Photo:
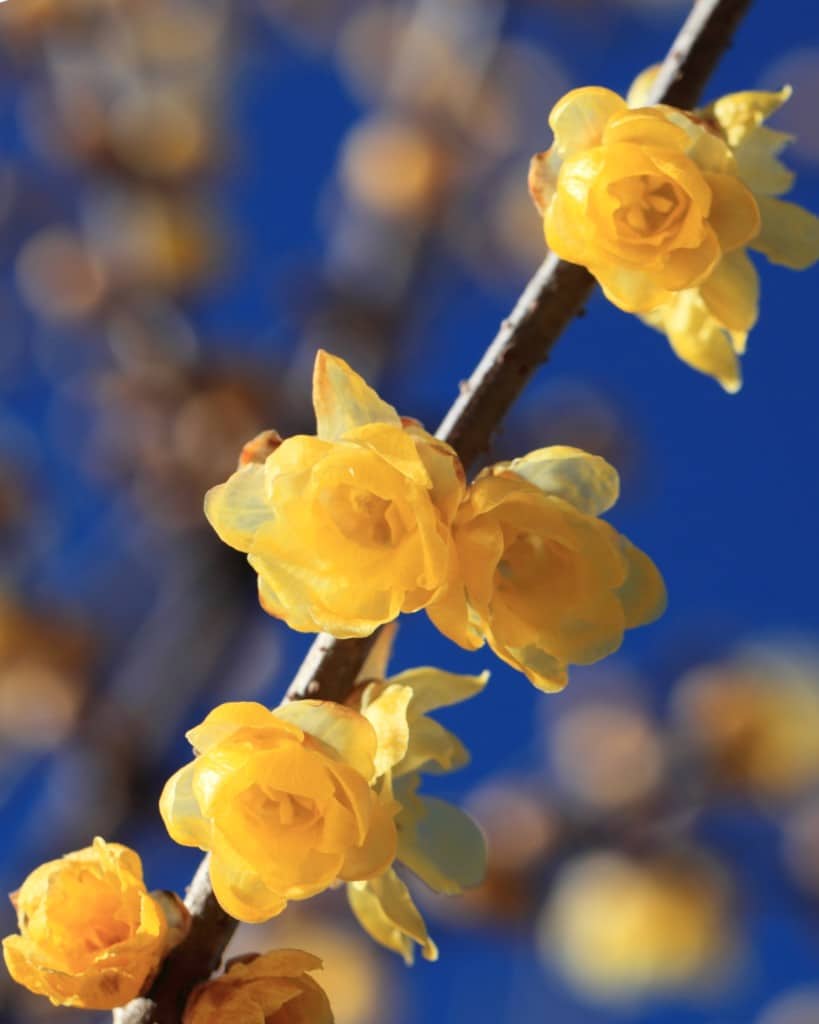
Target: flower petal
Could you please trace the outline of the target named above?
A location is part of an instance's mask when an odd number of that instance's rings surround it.
[[[749,245],[753,248],[764,253],[771,262],[799,270],[806,269],[819,260],[819,218],[797,204],[766,196],[760,196],[758,202],[761,215],[761,230]]]
[[[747,243],[758,234],[761,224],[759,207],[749,188],[738,178],[729,174],[706,173],[705,177],[712,191],[712,200],[709,221],[716,233],[723,252],[731,251]]]
[[[620,536],[620,543],[629,567],[626,582],[618,591],[618,595],[623,605],[627,628],[632,628],[653,622],[663,614],[667,606],[667,594],[665,584],[661,574],[649,556],[634,545],[626,537]]]
[[[242,729],[247,728],[258,730],[275,729],[277,724],[270,710],[257,702],[226,702],[213,709],[201,724],[188,731],[186,737],[196,753],[204,753]],[[297,739],[302,735],[298,730],[290,730]]]
[[[316,416],[318,437],[325,440],[337,440],[353,429],[371,423],[390,423],[400,425],[400,419],[394,408],[382,400],[372,388],[343,360],[324,351],[318,350],[314,366],[313,387],[313,400]]]
[[[700,286],[700,294],[710,313],[722,324],[731,330],[749,332],[754,325],[758,315],[759,277],[744,249],[739,249],[724,256],[711,274]]]
[[[376,698],[364,708],[363,714],[372,726],[377,737],[377,750],[374,761],[375,776],[379,777],[400,762],[406,754],[410,738],[410,733],[407,712],[413,693],[409,686],[389,684]]]
[[[511,471],[522,477],[543,492],[564,499],[580,511],[593,516],[601,515],[615,504],[619,496],[619,477],[616,470],[602,458],[570,446],[552,446],[534,451],[525,456],[506,463],[498,464],[492,469],[497,472]]]
[[[273,518],[274,512],[266,497],[264,465],[255,463],[250,463],[231,475],[227,481],[210,489],[204,498],[204,513],[210,524],[222,541],[235,549],[247,552],[251,546],[254,534],[263,524]]]
[[[197,847],[204,850],[209,848],[211,836],[211,823],[202,815],[192,787],[195,766],[195,762],[190,762],[172,776],[165,784],[159,802],[160,814],[171,838],[181,845]]]
[[[627,109],[625,101],[611,90],[600,87],[585,87],[569,91],[553,108],[549,117],[549,124],[555,137],[555,146],[562,158],[600,143],[606,123],[613,117]]]
[[[308,699],[292,701],[275,709],[272,713],[275,717],[294,726],[330,747],[341,760],[353,768],[368,781],[372,778],[377,746],[376,734],[372,726],[363,715],[353,709],[334,702]]]
[[[398,858],[434,891],[449,895],[459,894],[466,888],[478,885],[484,878],[486,867],[486,844],[482,833],[474,821],[464,812],[453,805],[434,798],[418,798],[410,793],[415,780],[409,779],[407,792],[398,797],[405,809],[399,817],[399,835]]]
[[[410,718],[414,719],[432,710],[460,703],[475,696],[484,689],[489,679],[489,672],[485,671],[478,676],[470,675],[456,674],[429,667],[421,667],[400,673],[387,681],[392,685],[398,685],[412,689],[412,700],[410,708]]]
[[[406,886],[392,869],[375,879],[348,885],[347,893],[350,906],[362,927],[376,942],[400,954],[409,967],[414,961],[414,944],[421,946],[423,957],[431,962],[438,959],[438,949],[429,937],[425,924]]]
[[[282,895],[269,888],[256,872],[239,869],[234,863],[228,863],[215,856],[211,856],[209,864],[210,876],[215,897],[222,908],[229,914],[239,920],[249,923],[260,923],[275,917],[284,910],[287,902]]]

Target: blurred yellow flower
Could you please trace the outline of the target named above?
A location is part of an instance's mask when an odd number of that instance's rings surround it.
[[[167,782],[160,800],[160,812],[174,841],[210,851],[210,876],[216,898],[228,913],[246,922],[265,921],[281,912],[289,899],[305,899],[326,889],[338,879],[347,881],[371,878],[387,869],[395,856],[397,839],[392,804],[372,790],[377,739],[370,723],[355,710],[327,701],[303,700],[290,703],[271,711],[256,703],[226,703],[214,709],[201,724],[187,734],[197,756]]]
[[[453,449],[434,438],[413,421],[403,420],[345,362],[320,350],[315,364],[313,397],[317,422],[317,436],[295,436],[282,441],[262,462],[253,457],[224,483],[207,492],[204,513],[222,540],[245,553],[259,577],[260,602],[271,615],[284,619],[291,628],[307,632],[326,631],[338,637],[368,636],[382,623],[426,606],[448,580],[454,563],[450,525],[464,492],[464,472]]]
[[[646,312],[669,301],[674,293],[701,283],[713,271],[723,254],[736,250],[758,235],[761,217],[753,194],[740,178],[737,163],[728,144],[691,115],[664,105],[632,110],[620,96],[604,88],[590,87],[570,91],[553,108],[548,119],[554,135],[554,146],[533,158],[530,174],[530,190],[543,219],[547,244],[559,257],[588,267],[612,303],[629,312]]]
[[[11,977],[34,993],[47,996],[53,1004],[103,1010],[121,1006],[145,990],[169,949],[184,937],[189,919],[180,902],[167,894],[147,894],[139,855],[126,847],[96,838],[91,846],[35,868],[11,899],[17,912],[20,934],[3,939],[3,953]]]
[[[182,1024],[252,1024],[333,1024],[333,1015],[326,993],[307,973],[322,968],[321,959],[301,950],[276,950],[260,956],[248,956],[229,963],[224,974],[197,987],[190,996],[183,1015]]]
[[[711,773],[724,786],[745,791],[766,800],[787,799],[803,794],[819,782],[819,663],[781,651],[760,647],[725,663],[694,669],[679,681],[673,703],[676,722],[688,744],[704,757]]]
[[[550,447],[483,471],[472,485],[455,521],[454,533],[462,576],[426,611],[440,630],[461,646],[473,650],[486,640],[499,657],[524,673],[536,687],[550,692],[566,685],[568,664],[590,664],[620,648],[625,630],[653,621],[664,611],[666,598],[663,580],[650,558],[598,517],[616,502],[620,485],[616,471],[601,458],[570,447]]]
[[[473,820],[458,807],[441,800],[416,795],[422,771],[438,774],[455,770],[468,762],[468,752],[454,735],[426,714],[430,711],[466,700],[481,692],[488,680],[488,672],[478,676],[457,675],[426,667],[410,670],[386,680],[376,679],[354,693],[353,700],[373,726],[378,743],[375,761],[379,790],[384,798],[397,804],[398,849],[396,858],[434,891],[452,896],[480,883],[485,872],[486,852],[483,836]],[[413,963],[415,943],[420,946],[425,960],[437,960],[438,951],[408,889],[393,867],[378,877],[348,885],[348,898],[352,909],[364,929],[376,941],[402,955],[407,964]],[[389,640],[376,655],[383,664],[365,666],[364,679],[374,672],[383,677]]]
[[[777,92],[746,91],[727,95],[693,114],[709,132],[729,147],[739,176],[753,194],[760,213],[759,232],[745,244],[767,256],[770,261],[793,269],[806,269],[819,259],[819,219],[799,205],[777,198],[791,190],[795,177],[778,157],[792,136],[766,127],[765,121],[792,96],[788,86]],[[759,279],[744,247],[724,255],[705,280],[696,286],[677,293],[664,304],[645,315],[645,322],[665,333],[676,355],[690,366],[715,378],[729,394],[740,390],[742,379],[738,358],[745,353],[747,337],[758,317]],[[634,82],[627,99],[632,108],[642,105],[657,69],[649,68]]]
[[[699,859],[657,855],[641,861],[617,852],[595,852],[572,860],[559,874],[552,894],[541,915],[538,932],[543,956],[556,959],[574,986],[593,998],[606,1001],[666,990],[676,990],[705,980],[721,964],[725,964],[731,946],[726,891],[721,875],[709,864]]]

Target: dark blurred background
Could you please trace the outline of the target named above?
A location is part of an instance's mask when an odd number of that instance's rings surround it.
[[[104,835],[140,850],[149,887],[183,889],[199,857],[167,838],[155,807],[163,781],[188,756],[183,732],[224,699],[278,700],[309,643],[259,611],[251,569],[213,536],[200,513],[204,490],[229,475],[241,445],[264,427],[312,432],[309,379],[316,346],[341,354],[403,412],[435,426],[544,252],[540,228],[525,189],[529,154],[548,145],[547,110],[568,87],[600,83],[624,92],[635,74],[661,57],[691,4],[672,0],[11,0],[0,7],[0,746],[0,891],[12,891],[36,864]],[[613,522],[654,556],[667,578],[671,606],[661,623],[629,635],[621,653],[597,668],[575,671],[565,694],[544,697],[486,651],[466,655],[416,615],[401,622],[394,668],[422,663],[494,676],[484,696],[446,716],[474,753],[473,765],[437,787],[439,795],[465,801],[486,828],[493,850],[488,884],[462,901],[421,899],[442,960],[408,969],[365,939],[336,893],[293,907],[271,926],[240,929],[234,950],[301,945],[323,956],[339,1024],[457,1021],[574,1024],[817,1024],[819,1020],[819,577],[816,398],[819,351],[812,308],[817,277],[764,267],[762,312],[744,361],[745,389],[733,398],[676,360],[663,337],[595,297],[532,383],[497,439],[496,458],[548,444],[575,444],[609,457],[624,479]],[[706,95],[792,83],[796,93],[775,124],[797,136],[787,158],[799,177],[792,198],[819,212],[819,8],[758,0]],[[0,1017],[10,1023],[92,1020],[18,990],[1,974]],[[14,929],[11,905],[0,908],[3,935]]]

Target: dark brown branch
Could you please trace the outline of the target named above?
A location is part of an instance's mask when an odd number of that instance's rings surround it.
[[[546,361],[564,328],[581,311],[594,286],[594,280],[584,268],[562,262],[550,254],[537,271],[439,427],[438,436],[452,444],[467,468],[488,448],[494,432],[537,368]],[[212,894],[205,859],[192,882],[185,900],[193,916],[191,932],[183,945],[168,959],[147,998],[136,1000],[115,1014],[115,1024],[178,1024],[188,994],[195,984],[209,976],[217,965],[238,923],[219,908]],[[695,105],[714,67],[731,42],[735,28],[751,4],[751,0],[698,0],[672,45],[655,82],[651,101],[689,108]],[[314,642],[287,693],[287,700],[311,696],[342,702],[349,693],[375,638],[339,641],[322,634]]]

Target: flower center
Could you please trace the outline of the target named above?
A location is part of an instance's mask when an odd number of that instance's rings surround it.
[[[366,547],[384,547],[394,544],[402,529],[400,519],[394,508],[393,503],[374,494],[351,486],[340,486],[333,489],[328,498],[329,513],[335,525],[346,538]]]
[[[623,233],[644,240],[659,234],[681,218],[685,208],[685,199],[672,181],[655,174],[643,174],[625,178],[609,185],[608,190],[620,203],[614,214],[614,221]]]

